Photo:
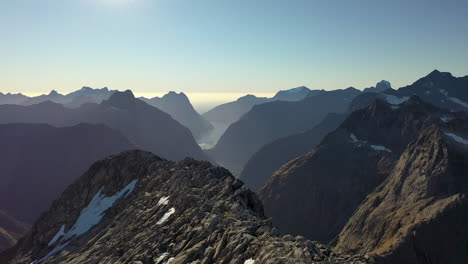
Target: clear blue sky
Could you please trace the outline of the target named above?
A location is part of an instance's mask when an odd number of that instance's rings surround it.
[[[114,89],[131,89],[140,94],[157,93],[173,90],[194,93],[216,92],[235,93],[253,92],[266,93],[301,85],[316,89],[334,89],[352,86],[362,89],[384,79],[391,81],[395,88],[408,84],[436,68],[460,76],[468,75],[468,0],[396,0],[390,1],[368,0],[125,0],[0,0],[0,92],[44,93],[54,89],[64,93],[75,90],[84,85],[99,87],[107,86]]]

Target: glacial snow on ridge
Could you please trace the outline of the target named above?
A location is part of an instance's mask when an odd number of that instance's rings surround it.
[[[368,144],[368,141],[359,140],[352,132],[350,135],[351,142],[358,147],[362,147]],[[391,153],[392,151],[389,149],[381,145],[374,145],[370,144],[369,147],[376,151],[386,151]]]
[[[451,97],[449,96],[447,91],[443,89],[439,89],[440,93],[444,95],[449,100],[466,108],[468,108],[468,103],[467,103],[463,101],[458,98],[454,97]]]
[[[385,97],[386,101],[390,104],[395,105],[399,105],[403,103],[409,99],[409,97],[402,97],[400,98],[393,95],[383,94]]]
[[[453,133],[447,132],[444,134],[448,136],[457,142],[460,143],[467,145],[468,145],[468,139],[466,139],[455,134]]]
[[[167,220],[171,215],[175,213],[175,208],[173,207],[171,208],[158,220],[157,225],[160,225],[167,221]]]
[[[38,260],[33,261],[32,264],[40,263],[61,250],[65,247],[75,238],[89,231],[92,227],[100,222],[106,210],[113,206],[116,201],[123,196],[125,199],[133,190],[138,181],[136,178],[113,196],[107,197],[102,194],[103,187],[97,192],[87,206],[83,208],[78,218],[73,226],[68,232],[64,232],[65,227],[63,224],[55,236],[50,241],[48,245],[59,244],[44,257]],[[62,243],[58,243],[62,241],[64,242]]]
[[[167,205],[169,201],[169,196],[165,196],[161,197],[159,201],[158,200],[158,205]]]
[[[446,123],[452,120],[453,118],[446,116],[442,116],[441,118],[440,116],[440,120],[444,122],[445,123]]]
[[[60,229],[49,242],[48,245],[49,246],[53,245],[56,241],[65,235],[64,228],[65,230],[65,225],[62,225]]]

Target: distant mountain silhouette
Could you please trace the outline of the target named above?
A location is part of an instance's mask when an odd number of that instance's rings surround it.
[[[253,95],[246,95],[233,102],[226,103],[215,107],[202,115],[211,122],[217,123],[221,123],[227,125],[231,124],[235,122],[243,115],[249,111],[254,105],[264,103],[268,101],[268,98],[264,97],[257,97]]]
[[[17,241],[29,230],[29,226],[16,219],[12,217],[6,213],[0,210],[0,252],[16,244]]]
[[[179,160],[189,156],[198,159],[207,160],[209,159],[197,144],[189,130],[176,121],[168,114],[138,99],[136,99],[131,91],[127,90],[126,92],[116,92],[112,94],[110,98],[99,104],[87,103],[76,109],[71,109],[59,104],[48,101],[38,104],[29,106],[9,105],[0,105],[0,123],[45,123],[60,126],[68,126],[81,123],[104,124],[119,131],[137,147],[157,154],[169,159]]]
[[[167,113],[183,125],[190,129],[190,130],[197,141],[208,134],[213,130],[213,126],[203,117],[194,109],[187,96],[183,93],[177,93],[172,91],[162,97],[155,97],[150,99],[144,98],[140,98],[140,99],[157,108]]]
[[[221,164],[230,170],[234,175],[239,175],[243,167],[253,154],[265,145],[279,138],[307,131],[315,126],[329,113],[342,113],[346,111],[351,100],[361,92],[353,87],[348,89],[331,91],[327,92],[323,91],[317,95],[309,96],[302,100],[295,102],[277,101],[254,106],[251,111],[244,115],[241,119],[230,126],[213,149],[208,150],[211,155]]]
[[[99,89],[95,89],[88,87],[84,86],[79,90],[63,95],[54,90],[53,90],[48,94],[41,95],[33,97],[26,97],[12,104],[32,105],[49,101],[62,104],[71,107],[75,108],[80,106],[86,103],[100,103],[104,100],[108,99],[115,91],[111,91],[106,87]],[[1,99],[0,104],[5,104]]]
[[[219,123],[223,124],[227,126],[239,120],[240,117],[251,110],[254,105],[281,100],[282,101],[298,101],[304,99],[305,97],[318,94],[321,91],[315,90],[311,90],[304,86],[299,87],[286,90],[282,90],[276,93],[274,97],[270,98],[262,97],[257,97],[253,95],[248,95],[241,97],[235,101],[223,104],[215,107],[202,115],[211,122],[215,123]]]
[[[3,104],[20,104],[27,100],[28,98],[28,97],[20,93],[16,94],[12,94],[10,93],[4,94],[0,92],[0,105]]]
[[[0,180],[0,209],[19,220],[31,223],[49,206],[53,199],[57,198],[67,185],[74,181],[81,174],[96,160],[113,153],[117,153],[134,147],[127,139],[118,132],[103,125],[96,125],[82,124],[71,127],[58,128],[43,124],[1,124],[0,129]]]
[[[367,88],[363,90],[364,93],[369,92],[382,92],[388,89],[392,89],[391,84],[391,83],[385,80],[381,80],[383,81],[378,82],[375,87],[373,87]]]

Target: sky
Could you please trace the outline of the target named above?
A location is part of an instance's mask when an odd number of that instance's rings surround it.
[[[184,92],[201,100],[227,101],[239,94],[271,95],[280,90],[304,85],[310,88],[332,90],[351,86],[361,89],[371,86],[383,79],[388,80],[397,88],[411,83],[435,69],[452,72],[456,76],[468,75],[468,0],[395,0],[391,1],[369,0],[142,0],[0,0],[0,92],[21,92],[31,95],[46,93],[53,89],[65,94],[86,85],[97,88],[106,86],[118,90],[130,89],[140,96],[161,94],[171,90]]]

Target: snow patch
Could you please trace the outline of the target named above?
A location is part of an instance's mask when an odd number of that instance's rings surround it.
[[[392,105],[391,107],[390,105],[391,109],[395,110],[400,108],[400,107],[396,105]]]
[[[440,120],[446,123],[452,120],[453,118],[446,116],[444,116],[440,118]]]
[[[467,103],[463,101],[458,98],[454,97],[450,97],[448,96],[448,92],[446,90],[442,89],[438,90],[449,100],[466,108],[468,108],[468,103]],[[441,100],[441,102],[445,102],[445,100]]]
[[[352,132],[350,135],[351,142],[357,146],[357,147],[361,147],[367,145],[368,143],[367,141],[359,140]],[[379,145],[370,145],[370,149],[371,148],[376,151],[383,151],[392,152],[391,150],[383,146]]]
[[[386,101],[390,104],[394,105],[398,105],[403,103],[409,99],[409,97],[402,97],[400,98],[393,95],[383,94],[385,97]]]
[[[383,146],[377,145],[371,145],[370,147],[375,150],[378,151],[386,151],[391,153],[392,151],[387,148]]]
[[[158,201],[158,205],[167,205],[169,201],[169,196],[164,196]]]
[[[32,264],[37,264],[47,259],[61,250],[69,244],[73,239],[86,232],[99,222],[102,218],[106,210],[113,206],[115,201],[122,197],[127,197],[133,190],[138,181],[136,178],[120,191],[114,195],[106,198],[102,193],[103,187],[97,192],[87,206],[83,208],[78,218],[73,226],[68,232],[64,233],[65,226],[62,227],[57,234],[53,237],[49,243],[49,245],[62,241],[64,243],[60,243],[44,257],[38,260],[32,262]]]
[[[169,258],[168,261],[164,264],[170,264],[174,259],[174,257]]]
[[[252,258],[248,258],[250,259],[245,260],[244,264],[254,264],[255,262]]]
[[[352,132],[350,135],[351,142],[355,144],[356,146],[360,147],[366,144],[368,142],[366,141],[362,141],[357,138]]]
[[[446,133],[444,134],[450,137],[456,141],[456,142],[461,143],[467,145],[468,145],[468,140],[453,133]]]
[[[156,260],[155,264],[159,264],[163,262],[162,261],[170,254],[168,252],[164,252],[166,253],[161,254]]]
[[[48,245],[49,246],[53,245],[57,240],[65,235],[64,228],[65,230],[65,225],[62,225],[60,229],[49,242]]]
[[[468,108],[468,103],[465,102],[457,98],[453,97],[448,97],[448,101],[449,100],[458,104],[466,108]]]
[[[167,221],[167,220],[171,215],[175,213],[175,209],[174,207],[170,209],[158,220],[159,221],[155,224],[160,225]]]

